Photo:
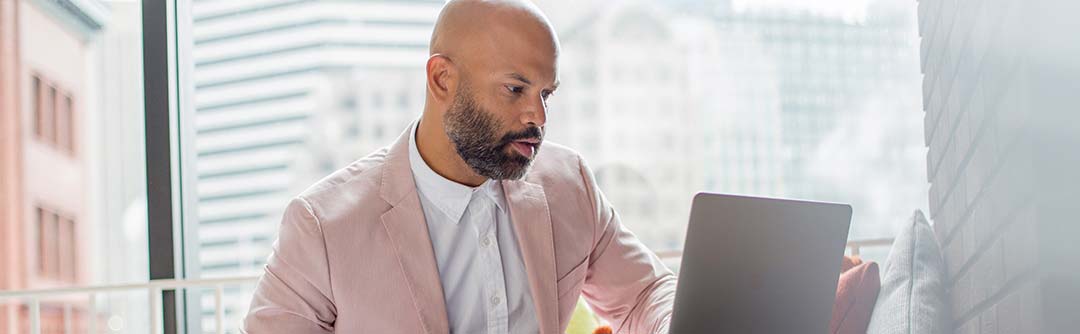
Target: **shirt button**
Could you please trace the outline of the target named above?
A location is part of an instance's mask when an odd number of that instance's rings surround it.
[[[491,300],[491,303],[494,305],[499,305],[501,302],[501,298],[498,296],[493,296]]]
[[[490,245],[491,243],[491,237],[489,236],[484,236],[482,240],[481,241],[481,245],[484,247],[486,247]]]

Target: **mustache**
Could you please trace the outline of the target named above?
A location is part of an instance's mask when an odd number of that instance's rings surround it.
[[[504,135],[499,142],[500,146],[504,146],[510,144],[511,142],[523,139],[535,139],[539,141],[543,141],[543,131],[538,127],[534,126],[530,126],[523,130],[518,132],[511,132]]]

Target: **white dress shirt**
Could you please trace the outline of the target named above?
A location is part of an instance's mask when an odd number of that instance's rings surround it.
[[[488,180],[478,187],[472,188],[449,180],[434,172],[422,158],[416,146],[417,121],[413,123],[410,139],[409,156],[411,166],[436,258],[445,299],[451,333],[466,334],[538,333],[539,329],[522,257],[519,250],[500,181]]]

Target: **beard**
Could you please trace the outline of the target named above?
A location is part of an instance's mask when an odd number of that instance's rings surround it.
[[[531,157],[523,156],[509,146],[516,140],[533,138],[542,139],[542,131],[539,127],[531,126],[520,132],[502,132],[497,119],[492,114],[481,107],[470,93],[463,81],[452,105],[444,116],[445,130],[460,157],[478,175],[496,180],[516,180],[522,178],[527,172],[532,160],[539,151],[540,144],[535,145]]]

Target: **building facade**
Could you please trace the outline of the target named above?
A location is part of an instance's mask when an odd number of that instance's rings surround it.
[[[718,28],[737,36],[752,36],[726,43],[725,54],[745,56],[743,64],[766,63],[753,68],[737,68],[730,72],[736,85],[771,78],[775,92],[753,93],[742,96],[747,102],[744,110],[779,110],[764,123],[779,122],[780,153],[770,154],[760,147],[748,147],[757,157],[724,160],[738,162],[748,172],[737,178],[718,179],[714,184],[721,188],[731,183],[750,182],[767,185],[758,188],[768,195],[851,203],[855,209],[850,237],[854,239],[879,238],[894,235],[893,225],[902,221],[912,210],[926,207],[926,188],[922,183],[923,154],[917,133],[920,128],[918,115],[902,112],[919,107],[918,49],[914,6],[903,0],[866,1],[864,16],[852,18],[798,9],[758,7],[713,11]],[[780,174],[764,173],[765,177],[778,177],[772,182],[753,176],[774,166]],[[735,131],[744,126],[761,131],[762,125],[739,125]],[[753,119],[753,113],[732,120]]]
[[[695,187],[702,183],[700,129],[685,126],[699,123],[703,113],[691,103],[689,64],[691,51],[676,30],[671,13],[660,4],[638,1],[603,4],[574,23],[559,27],[563,53],[560,57],[560,79],[565,85],[553,96],[548,118],[547,139],[567,145],[579,151],[592,169],[605,196],[615,205],[623,222],[649,246],[659,249],[678,249],[682,241],[681,227],[688,216],[690,200]]]
[[[731,2],[683,0],[671,2],[645,1],[596,2],[559,28],[563,49],[560,67],[564,87],[552,99],[550,138],[580,150],[596,171],[601,188],[619,211],[623,220],[650,246],[657,249],[680,249],[692,193],[704,191],[848,202],[856,206],[852,238],[878,238],[893,235],[892,225],[926,203],[919,116],[898,112],[918,108],[918,53],[914,6],[902,1],[869,1],[861,21],[780,7],[735,8]]]
[[[4,44],[0,56],[0,112],[4,127],[0,147],[0,172],[2,176],[0,228],[3,232],[3,257],[0,261],[0,289],[38,289],[88,284],[94,278],[92,258],[84,255],[97,245],[92,237],[97,220],[88,201],[96,195],[90,175],[95,159],[86,145],[88,136],[93,130],[90,121],[98,110],[94,97],[98,91],[94,66],[97,49],[96,41],[107,18],[107,10],[102,3],[94,1],[73,2],[13,1],[0,3],[0,43]],[[87,301],[59,298],[41,302],[42,331],[55,332],[85,329],[87,316],[91,313]],[[13,333],[28,331],[28,309],[20,305],[5,305],[0,314],[0,329]]]

